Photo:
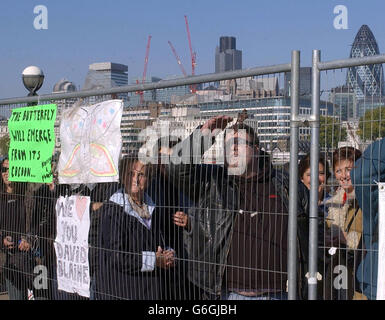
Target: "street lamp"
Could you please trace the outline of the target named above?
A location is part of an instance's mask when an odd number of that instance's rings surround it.
[[[23,70],[22,75],[23,84],[29,92],[28,96],[37,96],[37,92],[41,87],[43,83],[44,79],[44,74],[42,70],[38,67],[34,66],[29,66]]]

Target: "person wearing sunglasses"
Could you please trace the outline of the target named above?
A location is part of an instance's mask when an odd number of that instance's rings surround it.
[[[26,270],[26,265],[23,264],[22,260],[23,252],[29,251],[30,245],[26,239],[26,214],[24,198],[26,183],[14,182],[9,181],[9,158],[4,158],[0,165],[1,170],[0,189],[0,215],[1,237],[1,245],[2,249],[6,254],[6,259],[4,269],[6,286],[10,300],[27,300],[27,288],[31,288],[31,284],[30,280],[31,274],[27,274],[32,270]]]

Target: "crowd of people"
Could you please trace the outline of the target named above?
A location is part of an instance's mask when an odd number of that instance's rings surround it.
[[[207,133],[224,131],[224,165],[197,163],[196,158],[202,157],[206,149],[202,147],[199,154],[190,151],[191,161],[170,161],[167,165],[160,160],[178,158],[182,150],[192,150],[197,136],[173,143],[160,141],[156,144],[159,164],[144,163],[138,154],[123,157],[119,167],[120,183],[101,183],[91,186],[58,184],[56,173],[52,182],[30,191],[26,183],[9,182],[8,177],[9,159],[1,161],[0,212],[1,247],[3,256],[1,269],[10,300],[28,299],[28,288],[33,292],[34,299],[81,299],[79,295],[58,290],[56,276],[56,258],[54,244],[56,233],[56,201],[60,195],[82,195],[91,197],[89,241],[90,299],[169,300],[233,299],[252,300],[284,300],[288,298],[287,289],[289,173],[272,165],[269,155],[260,148],[258,136],[252,128],[241,122],[231,125],[230,130],[224,130],[233,119],[226,116],[219,116],[209,120],[198,128],[202,140]],[[319,155],[319,197],[318,202],[319,229],[318,299],[376,299],[376,269],[378,246],[378,191],[373,181],[385,181],[385,142],[383,138],[369,146],[364,153],[351,147],[337,148],[330,159]],[[297,284],[297,299],[307,299],[309,254],[310,154],[299,162],[297,230],[298,279]],[[38,264],[47,268],[46,286],[36,286],[33,270]],[[347,280],[341,285],[335,285],[340,273],[335,270],[343,265]],[[25,202],[28,189],[33,200],[29,209]]]

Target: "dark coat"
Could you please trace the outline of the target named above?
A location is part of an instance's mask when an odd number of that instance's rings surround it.
[[[157,205],[156,209],[156,213],[153,218],[153,222],[161,231],[164,236],[166,246],[175,250],[175,267],[165,270],[161,270],[161,276],[164,280],[162,299],[169,300],[184,300],[188,299],[192,296],[190,290],[191,286],[188,282],[186,273],[187,267],[187,255],[184,248],[183,237],[183,228],[175,224],[173,218],[174,214],[178,211],[188,212],[187,211],[191,204],[188,200],[172,182],[170,178],[158,168],[155,173],[147,192]]]
[[[232,240],[235,222],[240,209],[239,198],[239,188],[236,182],[228,174],[225,168],[217,165],[209,165],[193,164],[198,156],[191,151],[190,154],[196,158],[190,158],[190,164],[181,164],[175,165],[172,160],[168,168],[170,174],[174,180],[174,184],[179,186],[182,192],[189,197],[195,204],[189,211],[191,223],[191,231],[184,234],[184,241],[190,262],[188,273],[189,280],[207,293],[208,298],[218,297],[221,293],[228,254]],[[300,258],[300,275],[298,279],[299,296],[302,297],[306,286],[303,285],[303,276],[307,271],[308,215],[299,203],[298,221],[301,226],[298,230],[298,251]],[[266,177],[266,190],[270,190],[270,184],[282,200],[283,210],[287,216],[289,200],[289,180],[287,175],[280,171],[272,170]],[[274,266],[274,270],[279,270],[283,273],[287,273],[286,264],[287,254],[284,247],[277,247],[284,262],[281,266]],[[270,163],[261,150],[259,165],[259,170],[270,169]],[[183,144],[189,145],[193,149],[188,137],[178,149],[183,150]],[[285,241],[287,227],[282,237]],[[286,283],[285,279],[279,280]],[[300,202],[302,197],[298,196]]]
[[[180,227],[174,224],[173,215],[178,211],[185,211],[192,205],[188,200],[172,182],[170,177],[169,179],[157,169],[155,176],[152,180],[147,192],[151,198],[157,205],[156,211],[157,213],[154,217],[154,222],[161,230],[164,236],[166,246],[174,249],[178,257],[183,258],[185,257],[183,243],[183,228]]]
[[[53,243],[56,237],[56,205],[57,199],[61,196],[65,196],[69,189],[67,185],[55,185],[55,189],[50,190],[48,184],[43,184],[40,188],[35,191],[33,195],[34,200],[34,204],[31,217],[30,236],[32,245],[37,245],[40,257],[44,259],[49,264],[53,264],[53,258],[55,260]]]
[[[361,284],[361,289],[368,299],[376,299],[377,286],[378,252],[378,212],[379,198],[377,182],[385,182],[385,137],[369,145],[360,158],[356,161],[354,169],[351,172],[351,178],[355,189],[356,197],[363,214],[363,236],[364,246],[366,250],[366,254],[359,266],[356,275],[358,280]]]
[[[24,258],[16,264],[13,264],[17,261],[13,258],[22,257],[23,253],[18,248],[18,243],[22,238],[26,240],[26,214],[24,202],[24,196],[20,194],[14,194],[2,193],[0,196],[0,215],[1,237],[1,247],[6,252],[5,273],[6,278],[14,284],[18,289],[25,289],[27,285],[26,279],[22,275],[22,271]],[[14,244],[14,248],[10,249],[4,247],[3,241],[6,236],[11,237]],[[30,273],[30,267],[25,271]]]
[[[100,252],[99,246],[100,226],[100,220],[102,209],[104,204],[108,203],[110,197],[121,187],[119,183],[100,183],[95,186],[92,190],[90,195],[91,199],[90,218],[89,243],[89,251],[90,273],[91,278],[93,278],[94,274],[99,266],[98,260],[98,256]],[[102,207],[96,210],[92,209],[92,203],[101,203]]]
[[[96,280],[95,285],[96,298],[104,300],[118,299],[141,300],[155,300],[160,298],[161,287],[161,281],[158,276],[159,270],[155,267],[154,271],[142,272],[143,252],[156,252],[159,245],[164,249],[164,242],[163,237],[156,226],[152,224],[150,230],[145,226],[135,217],[124,211],[123,207],[110,201],[101,207],[99,229],[100,235],[99,242],[100,254],[98,255],[99,265],[95,275]]]
[[[239,209],[237,205],[237,190],[235,184],[226,180],[227,173],[221,167],[213,165],[195,165],[188,168],[184,168],[180,167],[181,171],[179,172],[189,183],[190,193],[185,189],[185,193],[190,195],[193,198],[196,205],[189,209],[188,212],[190,218],[191,232],[184,232],[184,241],[189,261],[188,276],[189,280],[195,285],[207,293],[214,295],[220,295],[222,286],[222,281],[233,232],[234,220]]]

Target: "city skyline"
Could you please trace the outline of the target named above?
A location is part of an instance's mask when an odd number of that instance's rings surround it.
[[[348,30],[338,30],[333,27],[335,1],[314,2],[304,1],[295,1],[292,6],[282,0],[272,3],[265,1],[244,1],[222,4],[218,0],[207,3],[200,1],[186,1],[182,3],[171,1],[162,4],[155,1],[148,1],[144,4],[133,2],[128,5],[126,1],[116,1],[112,4],[108,4],[104,1],[98,1],[77,3],[68,0],[65,4],[48,1],[20,1],[16,3],[5,0],[0,25],[3,31],[3,45],[0,50],[3,61],[3,70],[0,83],[0,98],[23,96],[27,94],[21,82],[21,72],[27,65],[36,65],[42,68],[45,74],[45,82],[39,94],[52,93],[52,88],[60,79],[65,78],[81,87],[88,71],[88,65],[97,62],[110,61],[127,65],[129,78],[142,75],[143,69],[147,35],[152,35],[147,74],[164,78],[171,75],[182,75],[178,65],[167,43],[168,39],[172,41],[188,74],[191,74],[190,56],[184,19],[184,15],[188,15],[193,48],[197,55],[197,63],[196,74],[214,73],[215,69],[215,49],[221,36],[234,36],[237,40],[237,47],[243,51],[243,68],[284,63],[290,62],[291,50],[301,50],[301,66],[310,66],[312,49],[321,49],[321,60],[347,58],[355,36],[361,25],[366,24],[370,27],[377,40],[381,52],[385,37],[380,18],[374,16],[372,12],[381,12],[385,5],[379,1],[373,2],[369,8],[362,4],[341,1],[337,4],[345,5],[348,10]],[[44,5],[48,8],[49,30],[34,30],[33,25],[33,7],[40,4]]]

